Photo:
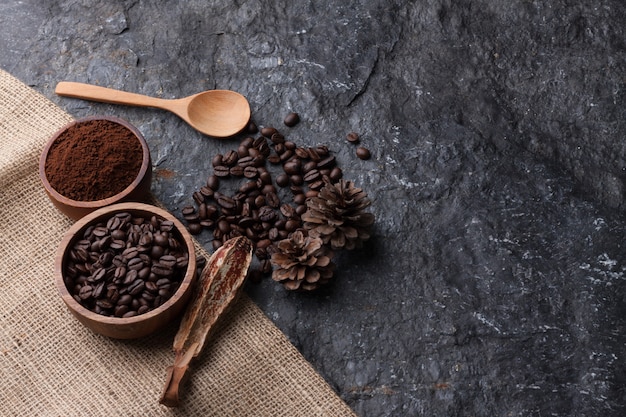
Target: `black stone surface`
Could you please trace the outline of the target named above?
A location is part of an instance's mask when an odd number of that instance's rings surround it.
[[[105,105],[57,97],[53,87],[62,80],[87,82],[166,98],[179,97],[214,88],[238,90],[248,98],[257,124],[278,126],[288,138],[306,147],[325,143],[334,152],[346,176],[368,192],[377,219],[372,239],[359,251],[339,254],[335,284],[320,294],[290,294],[268,279],[246,291],[349,405],[361,416],[465,415],[484,416],[621,416],[626,414],[626,275],[625,231],[626,129],[625,91],[626,71],[626,6],[622,0],[581,1],[345,1],[184,1],[6,0],[0,7],[0,65],[75,116],[109,114],[126,118],[143,132],[151,147],[156,173],[153,191],[176,216],[211,172],[210,156],[236,147],[240,138],[220,141],[201,136],[172,114],[156,110]],[[374,157],[367,161],[358,160],[344,135],[356,130]],[[293,129],[281,125],[289,111],[297,111],[303,120]],[[208,233],[198,239],[210,249]]]

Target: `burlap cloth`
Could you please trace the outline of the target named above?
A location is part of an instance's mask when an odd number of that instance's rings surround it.
[[[140,340],[118,341],[94,334],[80,324],[68,311],[57,293],[52,274],[54,258],[58,242],[72,223],[49,202],[38,179],[38,159],[46,139],[59,128],[71,120],[71,116],[9,74],[0,71],[0,416],[143,416],[174,415],[233,416],[347,416],[355,415],[253,302],[245,295],[224,319],[221,329],[194,365],[191,376],[184,390],[183,407],[171,410],[157,403],[166,378],[165,367],[173,361],[171,346],[177,325],[173,324],[164,331]]]

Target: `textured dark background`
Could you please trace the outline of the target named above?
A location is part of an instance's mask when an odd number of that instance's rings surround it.
[[[210,173],[210,156],[236,147],[239,139],[220,141],[201,136],[173,115],[158,110],[111,106],[57,97],[53,91],[58,80],[82,81],[167,98],[179,97],[214,88],[238,90],[250,100],[254,120],[261,126],[275,125],[301,146],[326,144],[334,151],[346,177],[368,192],[377,221],[372,239],[359,251],[340,254],[335,286],[317,295],[290,294],[268,279],[246,291],[359,416],[465,415],[486,416],[621,416],[626,414],[626,260],[625,237],[626,125],[626,7],[623,0],[574,1],[390,1],[386,0],[289,2],[172,0],[167,1],[7,0],[0,5],[0,65],[75,116],[109,114],[125,118],[140,129],[149,141],[155,166],[154,192],[176,216]],[[344,135],[356,130],[373,155],[370,161],[359,161]],[[299,112],[303,121],[292,130],[282,126],[283,117],[291,110]],[[198,237],[210,249],[209,234]]]

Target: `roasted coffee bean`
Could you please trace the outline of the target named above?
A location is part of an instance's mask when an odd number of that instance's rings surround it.
[[[254,166],[254,157],[249,155],[239,159],[238,164],[238,166],[245,168],[245,167]]]
[[[132,301],[133,297],[129,294],[125,294],[120,296],[116,303],[118,305],[130,305]]]
[[[334,156],[328,156],[318,162],[318,169],[322,170],[323,169],[329,168],[329,169],[335,166],[336,160]]]
[[[245,147],[248,148],[252,147],[254,142],[254,138],[250,136],[247,136],[247,137],[243,139],[240,145]]]
[[[264,239],[257,242],[257,248],[264,249],[265,249],[271,245],[272,243],[273,242],[269,239]]]
[[[290,181],[290,178],[288,174],[283,173],[283,174],[278,175],[276,178],[276,184],[281,187],[285,187],[289,185]]]
[[[203,196],[201,192],[196,191],[196,192],[193,193],[193,200],[197,203],[195,204],[200,204],[204,202],[205,200],[204,194]]]
[[[289,127],[292,127],[296,125],[300,120],[298,113],[292,112],[286,116],[284,120],[284,124]]]
[[[275,144],[274,149],[275,151],[279,156],[286,151],[286,146],[285,148],[284,142],[279,143]]]
[[[267,185],[267,184],[271,184],[272,182],[271,174],[269,172],[265,171],[260,171],[259,178],[262,184]]]
[[[70,251],[70,255],[65,270],[64,282],[74,298],[87,308],[99,314],[108,315],[115,315],[113,307],[117,305],[129,305],[129,311],[136,311],[143,305],[148,305],[146,300],[140,301],[141,294],[145,291],[145,283],[158,280],[157,275],[152,273],[150,266],[153,262],[152,257],[160,261],[156,263],[171,271],[166,277],[173,283],[165,294],[158,299],[160,304],[177,289],[187,267],[187,255],[181,250],[182,246],[171,232],[174,228],[173,222],[157,219],[155,215],[148,219],[123,214],[108,219],[103,224],[119,229],[112,230],[100,224],[89,228],[87,243],[92,241],[87,252],[85,242],[77,243]],[[112,238],[113,231],[123,228],[125,233],[115,235],[116,239]],[[151,304],[141,312],[148,311],[155,306]],[[165,246],[157,246],[160,240]],[[79,261],[78,256],[86,258]],[[184,212],[189,215],[189,209]]]
[[[298,174],[299,175],[292,175],[290,178],[290,182],[295,186],[300,186],[304,184],[304,181],[303,176]]]
[[[370,159],[371,155],[370,151],[367,148],[363,147],[358,147],[356,150],[356,154],[359,159],[366,160]]]
[[[319,191],[324,185],[324,184],[323,180],[318,180],[310,183],[309,182],[309,186],[310,190],[317,191]]]
[[[343,172],[342,172],[341,168],[337,167],[333,167],[329,174],[329,177],[332,182],[335,183],[340,180],[343,176]]]
[[[145,266],[145,267],[138,271],[137,275],[139,279],[141,279],[145,281],[148,280],[149,277],[151,272],[151,267],[149,266]]]
[[[214,204],[207,204],[206,209],[206,218],[209,219],[215,219],[217,216],[219,210],[217,206]]]
[[[248,147],[242,144],[241,143],[237,149],[237,153],[239,158],[239,160],[243,157],[245,157],[249,155],[249,151]]]
[[[280,206],[280,210],[283,215],[287,218],[290,218],[295,216],[295,209],[290,205],[285,203]]]
[[[346,137],[347,141],[354,144],[358,144],[360,140],[358,133],[354,132],[349,132]]]
[[[109,246],[109,248],[115,251],[118,251],[126,246],[125,241],[122,239],[114,239]]]
[[[271,139],[272,143],[276,145],[277,144],[282,144],[285,142],[285,138],[284,137],[281,133],[277,132],[272,135],[270,139]]]
[[[302,172],[305,173],[318,168],[318,166],[317,162],[313,161],[307,161],[302,167]]]
[[[187,225],[188,231],[193,235],[197,235],[201,233],[203,229],[203,225],[200,223],[191,223]]]
[[[205,198],[197,204],[201,204],[204,203],[205,200],[212,197],[214,193],[214,190],[211,188],[207,186],[202,186],[204,187],[201,187],[199,193]]]
[[[256,178],[258,174],[258,170],[256,167],[252,166],[248,166],[244,168],[243,174],[246,178],[251,179]]]
[[[217,227],[223,234],[226,234],[230,232],[231,228],[230,224],[227,220],[223,219],[219,221],[218,220]]]
[[[106,289],[106,283],[103,281],[99,282],[95,287],[93,287],[92,297],[98,299],[102,297],[105,293]]]
[[[157,286],[155,282],[150,281],[146,281],[146,290],[151,292],[152,293],[156,293],[159,291],[159,287]]]
[[[259,219],[263,222],[270,222],[276,219],[276,213],[274,209],[272,207],[268,206],[264,206],[259,209]]]
[[[271,138],[272,135],[278,132],[274,127],[269,126],[267,127],[263,127],[261,130],[261,135],[262,135],[267,138]]]
[[[162,264],[161,263],[157,263],[153,265],[152,264],[151,271],[153,273],[159,277],[169,276],[173,273],[173,268]]]
[[[294,159],[284,164],[283,169],[285,173],[291,175],[298,174],[300,173],[302,168],[302,164],[300,159]]]
[[[214,167],[214,175],[221,178],[228,177],[230,174],[230,168],[225,165],[222,165]]]
[[[144,314],[150,310],[150,307],[147,305],[141,305],[143,306],[139,307],[136,313],[138,315]],[[126,315],[123,317],[127,317]]]
[[[94,228],[92,234],[100,238],[108,234],[108,230],[106,227],[102,226],[98,226]]]
[[[300,158],[301,159],[308,159],[309,157],[309,155],[306,149],[301,147],[297,147],[294,152],[295,152],[296,156]]]
[[[320,173],[317,169],[313,169],[309,171],[304,175],[304,181],[308,183],[315,182],[313,181],[318,181],[321,177]]]
[[[265,205],[266,203],[266,199],[264,195],[257,195],[259,196],[255,197],[254,202],[255,207],[259,207],[259,208]]]
[[[121,283],[123,285],[128,285],[130,284],[138,278],[138,271],[136,270],[128,270],[123,279]]]
[[[273,208],[278,208],[280,205],[280,200],[278,196],[275,192],[268,192],[265,196],[266,201],[267,205],[268,205]]]
[[[267,161],[272,164],[275,165],[279,164],[281,161],[281,159],[279,155],[277,154],[273,154],[267,157]]]
[[[145,286],[145,282],[141,279],[137,279],[130,284],[128,288],[128,292],[131,296],[135,296],[139,294],[144,290]]]
[[[213,157],[212,162],[212,166],[214,167],[218,166],[223,165],[223,155],[221,154],[217,154]]]
[[[205,228],[209,228],[209,229],[213,228],[215,223],[214,221],[210,219],[205,219],[207,220],[203,220],[198,223],[201,226]]]
[[[81,300],[86,300],[92,297],[93,289],[93,287],[89,285],[84,285],[80,290],[78,294],[78,295]]]
[[[232,167],[231,167],[229,171],[230,175],[237,177],[239,177],[243,176],[244,168],[241,166],[237,165]]]
[[[253,166],[258,168],[263,166],[265,163],[265,156],[261,155],[257,156],[256,155],[253,159]]]
[[[214,175],[210,175],[207,179],[207,181],[206,186],[210,188],[211,190],[216,191],[219,189],[220,181],[218,176]],[[219,165],[217,166],[221,167],[224,165]]]
[[[144,267],[144,263],[142,259],[138,257],[129,260],[127,266],[129,270],[133,270],[137,271],[143,268]]]
[[[95,271],[94,272],[88,280],[90,282],[96,283],[102,281],[106,276],[106,271],[104,268],[100,268]]]
[[[270,260],[268,259],[264,259],[266,260],[261,261],[261,271],[263,274],[267,274],[271,273],[273,268]],[[269,253],[268,256],[270,256]]]
[[[263,260],[267,259],[267,252],[265,248],[262,248],[257,246],[254,252],[254,254],[259,260]]]
[[[285,151],[280,154],[280,158],[279,158],[281,162],[285,162],[291,159],[294,155],[294,151],[287,149]]]
[[[110,230],[118,229],[121,225],[122,224],[122,220],[120,217],[114,216],[107,221],[106,228]]]
[[[230,150],[224,155],[223,160],[223,164],[228,167],[231,167],[237,163],[239,157],[238,156],[237,152],[233,150]]]
[[[122,317],[129,311],[129,306],[127,305],[117,305],[114,310],[114,315],[121,318]]]
[[[262,194],[266,195],[270,193],[276,193],[277,191],[277,189],[271,184],[267,184],[262,187],[261,192]]]
[[[258,185],[256,181],[248,181],[240,186],[239,191],[243,193],[248,193],[258,188]]]
[[[204,220],[207,219],[207,204],[205,203],[203,203],[199,205],[198,210],[198,216],[200,220]],[[183,215],[185,214],[184,212]]]
[[[224,209],[231,209],[236,207],[236,202],[233,198],[226,196],[220,196],[217,201],[219,206],[223,208]]]
[[[296,229],[300,227],[300,221],[293,218],[292,218],[288,220],[287,221],[285,225],[285,230],[288,232],[292,232],[296,230]]]
[[[322,159],[315,148],[307,148],[307,151],[311,160],[317,162],[321,160]]]
[[[253,134],[258,132],[258,128],[256,124],[252,121],[250,121],[247,126],[246,128],[246,132]]]

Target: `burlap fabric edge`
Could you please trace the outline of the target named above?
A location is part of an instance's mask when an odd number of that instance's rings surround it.
[[[39,155],[48,137],[73,118],[46,98],[6,72],[0,69],[0,255],[3,264],[0,270],[0,416],[116,416],[204,415],[219,416],[354,416],[353,412],[280,331],[247,296],[243,295],[228,313],[203,355],[193,365],[191,377],[186,385],[183,406],[177,409],[169,409],[157,403],[165,379],[165,367],[173,361],[171,346],[176,329],[176,322],[161,332],[140,340],[120,341],[106,338],[92,333],[71,316],[58,296],[52,277],[53,262],[58,242],[71,224],[48,200],[39,182],[37,167]],[[196,244],[202,255],[209,256],[203,248]]]

